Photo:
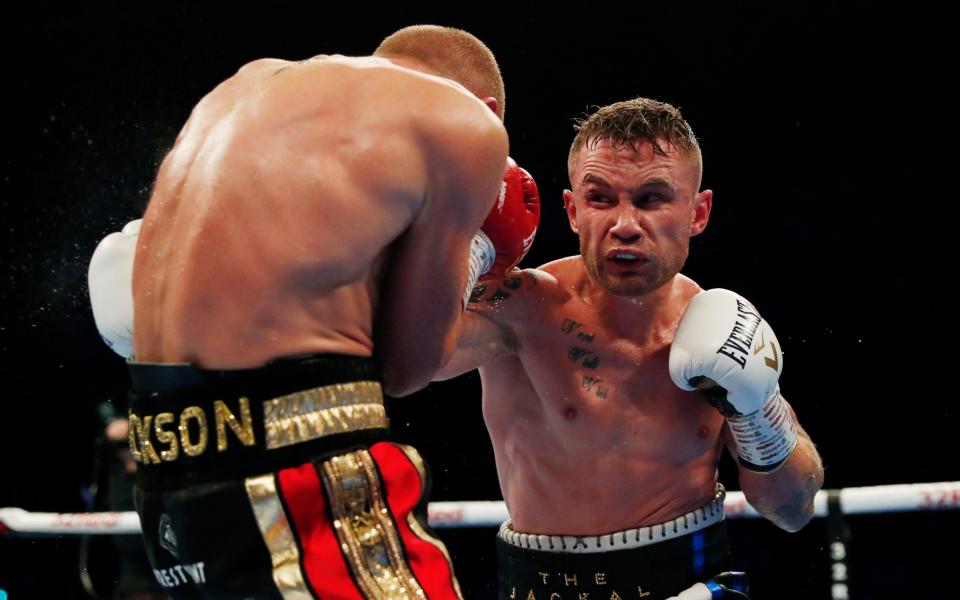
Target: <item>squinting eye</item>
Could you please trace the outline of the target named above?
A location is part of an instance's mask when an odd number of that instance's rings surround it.
[[[643,194],[639,199],[640,204],[650,204],[663,202],[667,199],[663,196],[659,194],[653,193],[651,194]]]
[[[604,204],[612,202],[609,197],[597,194],[587,194],[587,202],[599,203]]]

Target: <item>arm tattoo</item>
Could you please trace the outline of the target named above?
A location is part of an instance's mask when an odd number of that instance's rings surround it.
[[[502,283],[504,287],[510,290],[516,290],[520,288],[522,284],[522,280],[520,272],[514,272],[509,275],[504,279]]]
[[[490,298],[484,299],[483,295],[487,291],[487,287],[483,284],[476,284],[471,294],[469,302],[489,302],[502,301],[511,297],[511,292],[518,290],[526,283],[528,287],[535,287],[537,283],[536,278],[530,274],[522,271],[514,270],[506,275],[497,288],[497,290]]]

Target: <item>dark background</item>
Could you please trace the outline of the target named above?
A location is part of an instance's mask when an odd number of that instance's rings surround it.
[[[773,8],[741,3],[667,7],[665,3],[587,4],[565,11],[550,2],[480,3],[470,8],[397,5],[385,10],[361,3],[215,3],[186,7],[164,2],[39,9],[4,16],[4,134],[0,308],[0,367],[4,384],[0,504],[36,511],[85,511],[81,489],[91,478],[98,402],[124,403],[126,376],[122,362],[99,341],[89,311],[85,268],[100,238],[142,214],[157,166],[198,98],[249,60],[266,56],[299,60],[318,53],[368,54],[393,29],[421,22],[461,26],[487,42],[498,58],[506,81],[511,154],[535,176],[543,198],[542,225],[527,267],[577,252],[576,238],[567,228],[560,201],[573,120],[592,106],[643,95],[679,105],[701,140],[705,161],[704,186],[715,190],[714,214],[708,231],[694,241],[686,272],[704,286],[733,288],[754,301],[778,332],[787,360],[781,386],[824,456],[827,488],[960,479],[955,438],[959,422],[949,342],[956,336],[954,241],[956,100],[945,88],[957,75],[950,19],[914,3],[883,9],[866,2]],[[851,517],[853,598],[935,597],[946,591],[958,563],[959,512]],[[493,462],[480,415],[478,377],[473,373],[390,405],[397,439],[417,445],[434,469],[434,500],[500,499]],[[819,519],[797,535],[784,534],[766,522],[731,522],[736,556],[754,578],[754,599],[828,598],[827,530]],[[76,575],[76,539],[0,539],[0,588],[13,598],[81,598]],[[493,530],[445,531],[469,598],[493,595]],[[729,488],[737,488],[734,470],[725,461],[720,476]]]

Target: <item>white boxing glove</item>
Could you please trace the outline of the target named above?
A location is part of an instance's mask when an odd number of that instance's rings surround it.
[[[748,300],[724,288],[700,292],[692,299],[680,321],[671,348],[669,360],[670,375],[676,385],[687,390],[699,389],[728,420],[742,464],[748,468],[762,472],[774,470],[789,457],[797,443],[796,423],[779,392],[778,382],[783,366],[781,347],[772,329]]]
[[[105,343],[118,354],[126,358],[133,354],[133,301],[132,284],[133,264],[142,218],[128,223],[120,232],[110,234],[101,241],[92,256],[88,272],[88,284],[94,319],[98,330]]]

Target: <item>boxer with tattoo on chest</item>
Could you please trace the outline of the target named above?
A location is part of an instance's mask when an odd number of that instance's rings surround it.
[[[581,124],[567,161],[572,189],[563,193],[569,224],[580,239],[580,254],[509,275],[495,293],[473,303],[464,320],[457,351],[437,378],[447,378],[479,367],[483,385],[483,412],[495,452],[501,488],[512,518],[499,531],[500,598],[574,599],[645,598],[745,597],[739,577],[718,574],[730,568],[717,466],[724,445],[737,457],[740,484],[750,504],[785,531],[799,530],[813,515],[813,497],[822,484],[822,467],[817,451],[779,391],[780,347],[769,325],[749,302],[726,289],[705,291],[679,272],[687,258],[690,238],[704,231],[711,213],[713,191],[700,189],[702,166],[699,144],[676,108],[644,98],[603,107]]]

